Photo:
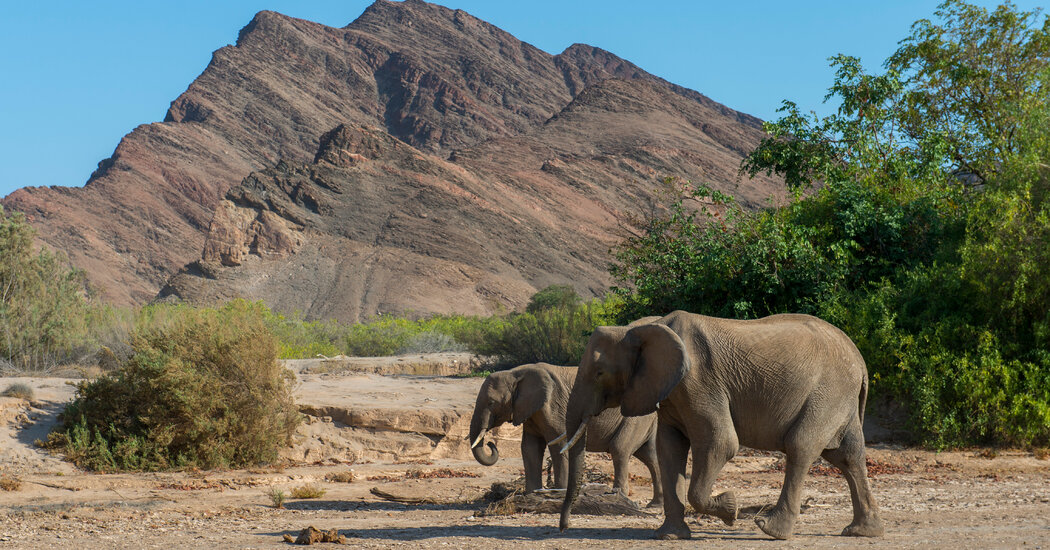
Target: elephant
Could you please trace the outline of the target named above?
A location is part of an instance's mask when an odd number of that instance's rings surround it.
[[[549,444],[556,488],[566,488],[568,479],[565,456],[556,452],[560,442],[552,441],[565,432],[565,413],[570,391],[578,368],[536,363],[523,365],[506,371],[496,372],[487,377],[479,392],[470,425],[469,439],[474,457],[483,465],[494,465],[499,457],[495,442],[489,441],[486,446],[481,445],[486,432],[507,422],[522,426],[521,452],[524,461],[526,493],[542,489],[542,462],[545,447]],[[614,487],[626,496],[630,490],[628,463],[633,454],[649,468],[654,488],[654,497],[648,506],[654,507],[662,504],[662,489],[659,482],[659,468],[656,456],[656,414],[625,418],[616,410],[608,410],[596,416],[586,439],[586,451],[611,453],[614,465]]]
[[[838,328],[816,317],[798,314],[780,314],[753,320],[730,320],[677,311],[649,323],[625,327],[599,327],[590,336],[568,404],[565,428],[575,435],[561,451],[568,452],[570,482],[561,511],[560,529],[568,528],[571,507],[578,495],[583,463],[581,445],[571,445],[590,428],[588,420],[604,410],[617,409],[626,417],[658,413],[657,448],[663,486],[665,519],[655,535],[663,539],[690,539],[679,488],[684,485],[688,452],[692,452],[693,465],[687,496],[696,513],[714,515],[731,526],[737,518],[737,501],[731,490],[712,497],[711,493],[716,476],[742,445],[757,449],[782,451],[786,454],[785,479],[777,505],[754,520],[762,531],[775,539],[790,539],[800,508],[801,486],[811,464],[821,455],[843,472],[851,493],[853,520],[841,534],[856,536],[882,536],[884,530],[867,479],[863,418],[868,389],[867,367],[856,345]]]

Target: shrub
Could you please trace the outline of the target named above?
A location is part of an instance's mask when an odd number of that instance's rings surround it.
[[[368,357],[396,355],[406,345],[410,337],[420,331],[417,323],[411,321],[390,316],[381,316],[369,323],[353,325],[350,329],[346,341],[347,355]]]
[[[278,341],[280,359],[293,359],[312,358],[319,355],[332,356],[340,354],[347,336],[348,328],[333,320],[305,321],[298,314],[287,316],[266,310],[266,324]]]
[[[405,344],[398,350],[398,354],[421,353],[459,352],[467,350],[466,346],[456,341],[452,336],[438,331],[429,330],[407,337]]]
[[[0,395],[7,397],[11,397],[23,399],[31,401],[34,397],[34,391],[32,387],[25,383],[17,382],[9,385]]]
[[[382,315],[368,322],[356,324],[348,328],[345,343],[345,354],[353,356],[385,356],[403,353],[419,353],[468,350],[488,356],[490,343],[496,338],[504,323],[502,318],[497,316],[487,318],[457,315],[437,315],[423,319],[411,320],[390,315]]]
[[[283,490],[276,488],[272,488],[264,494],[269,497],[274,508],[280,509],[283,508],[284,502],[286,498],[286,494]]]
[[[326,494],[326,490],[314,484],[309,484],[294,488],[293,487],[291,494],[292,497],[298,499],[314,499],[322,497]]]
[[[0,206],[0,359],[10,363],[15,371],[43,371],[81,355],[91,345],[89,311],[91,307],[87,299],[85,280],[81,271],[70,268],[65,258],[44,248],[37,249],[33,243],[35,232],[26,222],[23,214],[17,212],[8,216]]]
[[[137,330],[132,339],[133,355],[115,371],[78,386],[75,400],[65,409],[61,431],[53,433],[49,443],[79,465],[93,470],[156,470],[192,467],[238,467],[275,461],[280,447],[287,444],[300,419],[291,394],[293,375],[277,363],[277,343],[265,325],[263,306],[238,300],[218,309],[166,308],[163,321]]]
[[[539,291],[532,296],[526,308],[526,313],[536,313],[540,311],[554,309],[567,309],[578,306],[581,302],[581,298],[571,285],[551,285]]]
[[[325,476],[325,480],[330,482],[349,483],[353,482],[356,478],[355,471],[351,469],[344,471],[330,473]]]
[[[22,488],[22,481],[19,479],[5,474],[0,477],[0,490],[11,492],[18,491]]]
[[[544,362],[560,365],[578,365],[590,334],[598,325],[614,323],[619,314],[619,302],[595,300],[589,303],[541,310],[534,313],[523,313],[509,317],[494,339],[488,353],[499,357],[501,365],[510,366],[536,362]]]

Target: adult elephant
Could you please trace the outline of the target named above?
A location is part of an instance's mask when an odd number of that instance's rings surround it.
[[[779,540],[791,537],[800,506],[801,486],[811,464],[821,455],[843,472],[852,495],[853,518],[843,535],[882,536],[883,528],[868,484],[862,423],[868,385],[866,365],[853,342],[841,330],[813,316],[787,314],[746,321],[723,319],[677,311],[650,323],[632,327],[599,327],[590,338],[571,394],[566,419],[567,433],[583,433],[590,429],[589,419],[609,408],[618,408],[625,416],[646,415],[658,409],[658,453],[663,485],[665,520],[656,533],[659,539],[687,539],[692,535],[684,520],[684,507],[676,488],[685,481],[686,458],[691,449],[693,468],[687,498],[698,513],[716,516],[731,525],[737,517],[737,502],[732,491],[711,496],[713,484],[723,465],[737,453],[740,444],[758,449],[783,451],[786,455],[786,474],[780,498],[770,512],[755,519],[763,532]],[[578,495],[583,463],[580,445],[567,445],[571,481],[561,513],[561,529],[568,527],[570,508]]]
[[[494,465],[498,459],[498,451],[494,442],[482,443],[486,432],[507,422],[522,426],[521,451],[525,470],[526,492],[542,489],[542,459],[549,442],[556,488],[566,488],[568,477],[565,455],[557,452],[561,441],[555,441],[565,430],[565,414],[569,396],[578,368],[537,363],[524,365],[505,371],[496,372],[487,377],[479,392],[470,425],[469,438],[474,456],[482,465]],[[614,465],[614,488],[629,495],[629,475],[627,467],[631,456],[639,458],[649,469],[653,480],[654,497],[649,506],[658,506],[663,502],[659,481],[659,468],[656,457],[656,414],[624,418],[618,410],[611,409],[596,415],[586,439],[586,451],[610,452]]]

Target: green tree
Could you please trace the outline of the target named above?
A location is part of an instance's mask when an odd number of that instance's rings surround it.
[[[7,215],[0,206],[0,359],[8,361],[18,370],[29,371],[46,369],[71,358],[86,347],[90,341],[88,322],[90,306],[87,300],[83,272],[70,268],[65,258],[42,247],[38,249],[33,242],[35,233],[27,223],[23,214],[17,212]]]
[[[551,309],[576,307],[581,303],[581,299],[574,289],[571,285],[550,285],[535,293],[531,298],[526,308],[526,312],[531,313],[535,313],[539,311]]]
[[[940,4],[935,19],[918,21],[879,74],[865,71],[858,58],[838,54],[829,60],[837,73],[825,99],[838,105],[836,112],[826,117],[803,113],[795,103],[784,101],[779,119],[766,124],[767,137],[742,165],[741,172],[779,174],[795,193],[795,200],[783,206],[753,213],[717,199],[701,186],[682,186],[664,215],[649,220],[646,232],[621,244],[613,270],[629,317],[679,308],[721,316],[752,317],[781,312],[808,312],[840,325],[864,352],[873,380],[872,390],[895,396],[912,411],[919,437],[935,446],[978,443],[1045,444],[1050,440],[1050,204],[1050,19],[1007,3],[991,11],[955,0]]]

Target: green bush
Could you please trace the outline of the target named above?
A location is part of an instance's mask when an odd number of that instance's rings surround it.
[[[949,0],[937,8],[938,21],[918,21],[879,74],[866,74],[857,58],[840,55],[831,58],[837,74],[827,96],[840,103],[836,113],[825,117],[804,114],[794,103],[784,102],[781,118],[766,124],[767,138],[744,160],[743,173],[777,173],[796,194],[786,205],[751,213],[703,187],[670,181],[673,192],[665,213],[649,219],[642,233],[619,246],[612,272],[624,301],[622,320],[679,308],[719,316],[749,318],[784,312],[812,313],[833,322],[851,336],[867,360],[873,391],[897,399],[912,414],[916,439],[938,447],[978,444],[1045,445],[1050,441],[1050,204],[1050,18],[1005,4],[993,10]]]
[[[513,366],[527,363],[544,362],[559,365],[578,365],[590,334],[598,326],[605,324],[614,324],[619,313],[617,305],[596,300],[585,304],[563,306],[539,310],[533,313],[526,312],[508,317],[498,333],[489,343],[488,355],[497,356],[501,366]]]
[[[352,325],[347,330],[344,350],[348,356],[386,356],[407,353],[419,353],[468,350],[484,355],[492,355],[491,343],[504,325],[500,316],[484,317],[453,315],[438,315],[422,319],[411,320],[390,315],[382,315],[368,322]]]
[[[334,356],[343,352],[343,347],[348,331],[347,327],[333,320],[305,321],[299,314],[287,316],[266,310],[266,325],[278,340],[279,359],[295,359],[312,358],[319,355]]]
[[[578,306],[581,302],[581,298],[571,285],[551,285],[539,291],[532,296],[526,308],[526,313],[536,313],[540,311],[554,309],[566,309]]]
[[[26,222],[23,214],[16,212],[8,216],[0,206],[0,362],[10,363],[10,370],[21,372],[45,371],[57,365],[91,353],[91,306],[87,300],[85,280],[81,271],[70,268],[65,258],[44,248],[37,249],[33,243],[35,233]]]
[[[236,300],[219,309],[168,308],[152,311],[153,324],[137,329],[132,339],[133,355],[115,371],[78,386],[75,400],[64,410],[61,430],[52,434],[50,445],[82,467],[101,471],[233,467],[273,462],[281,445],[286,445],[300,420],[291,392],[294,376],[277,362],[277,343],[265,324],[265,309],[260,305]]]
[[[385,315],[366,323],[355,324],[347,329],[345,352],[352,356],[380,356],[404,353],[419,353],[468,350],[476,354],[490,358],[495,362],[485,368],[504,367],[540,361],[566,365],[577,365],[590,333],[600,324],[615,324],[620,316],[621,301],[617,298],[581,303],[579,297],[569,287],[549,287],[535,294],[529,304],[545,304],[528,312],[484,317],[453,315],[440,315],[414,320]]]

